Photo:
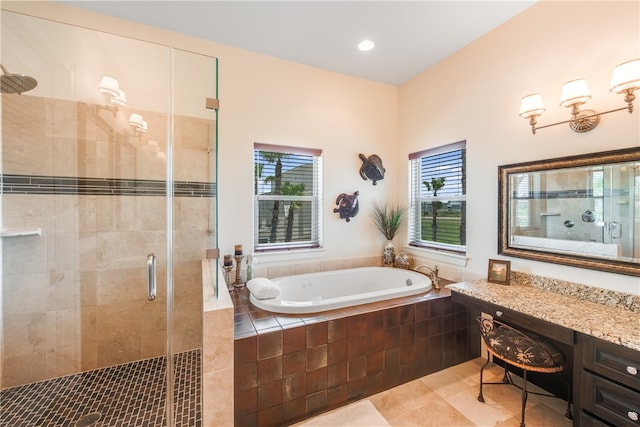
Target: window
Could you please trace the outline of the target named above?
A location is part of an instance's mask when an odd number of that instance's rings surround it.
[[[455,143],[415,153],[409,154],[410,189],[409,202],[409,244],[413,246],[426,247],[465,253],[466,247],[466,141]]]
[[[318,150],[255,143],[254,149],[254,246],[256,251],[277,250],[320,247],[321,202],[322,198],[321,183],[322,151]]]
[[[517,230],[521,232],[534,232],[540,229],[541,225],[540,218],[542,213],[541,180],[541,174],[537,173],[524,173],[522,174],[516,174],[512,177],[514,189],[514,224]]]

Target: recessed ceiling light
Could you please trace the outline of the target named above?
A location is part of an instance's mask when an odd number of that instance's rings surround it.
[[[368,51],[372,49],[375,45],[373,41],[369,40],[362,40],[358,45],[358,49],[362,51]]]

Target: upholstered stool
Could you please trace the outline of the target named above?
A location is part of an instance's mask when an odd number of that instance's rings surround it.
[[[525,334],[499,321],[489,318],[479,317],[480,332],[488,351],[487,361],[480,370],[480,388],[478,400],[484,403],[483,390],[483,384],[508,384],[516,386],[522,390],[522,402],[521,427],[525,427],[525,410],[528,393],[553,397],[557,397],[550,394],[527,391],[527,371],[546,373],[560,373],[568,388],[567,410],[564,416],[568,419],[572,419],[570,404],[571,396],[571,386],[567,380],[562,374],[565,364],[565,355],[552,344],[540,337],[530,333]],[[483,382],[483,371],[490,362],[489,354],[505,362],[505,370],[502,382]],[[524,382],[522,388],[513,382],[508,367],[510,365],[522,369]]]

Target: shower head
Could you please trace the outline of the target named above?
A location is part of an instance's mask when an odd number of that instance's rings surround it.
[[[3,74],[0,77],[0,93],[19,94],[31,90],[37,86],[37,80],[30,76],[19,74],[8,73],[4,66],[0,65]]]

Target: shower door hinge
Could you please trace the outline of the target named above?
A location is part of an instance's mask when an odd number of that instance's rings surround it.
[[[216,98],[211,98],[207,97],[206,100],[206,107],[207,109],[218,110],[219,108],[219,100]]]

